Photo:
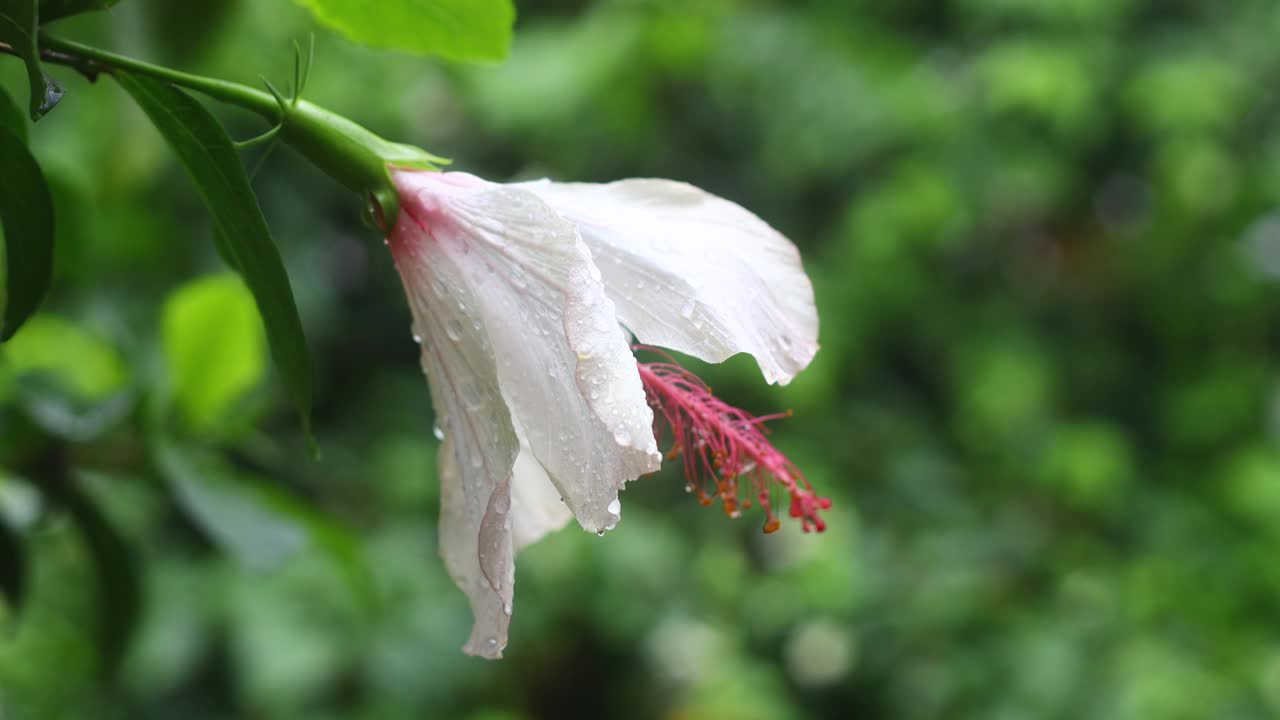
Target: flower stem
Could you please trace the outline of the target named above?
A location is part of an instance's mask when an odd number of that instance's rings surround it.
[[[261,116],[273,124],[269,134],[280,138],[332,177],[370,202],[376,222],[383,230],[388,230],[398,217],[399,203],[391,172],[392,167],[435,171],[448,161],[411,145],[389,142],[349,119],[296,97],[286,99],[268,83],[266,92],[237,83],[183,72],[50,35],[42,32],[40,36],[41,56],[50,62],[74,68],[92,81],[99,73],[124,72],[144,75],[198,92],[216,100],[241,107]],[[0,52],[13,53],[13,48],[0,44]]]
[[[54,62],[59,62],[64,57],[70,62],[61,62],[83,71],[83,60],[90,61],[95,69],[103,71],[121,70],[152,77],[200,92],[214,99],[250,110],[269,120],[277,119],[281,111],[278,103],[269,93],[236,83],[178,71],[47,34],[41,32],[40,45],[59,54],[47,57]]]

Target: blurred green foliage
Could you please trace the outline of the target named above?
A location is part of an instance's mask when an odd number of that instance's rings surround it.
[[[26,601],[0,614],[0,714],[7,718],[701,718],[1265,718],[1280,714],[1280,397],[1276,374],[1280,291],[1280,9],[1265,0],[1213,3],[1143,0],[827,0],[532,0],[520,3],[513,54],[503,65],[466,67],[362,49],[320,28],[308,98],[487,177],[598,180],[651,175],[687,180],[751,207],[800,245],[819,297],[823,351],[789,388],[767,388],[746,358],[701,370],[720,394],[758,413],[794,407],[773,438],[837,504],[825,535],[759,534],[758,517],[732,521],[691,501],[670,469],[627,489],[624,522],[603,538],[568,528],[521,553],[509,657],[495,664],[461,656],[470,613],[436,556],[436,442],[399,281],[379,239],[359,225],[359,202],[287,151],[271,156],[254,182],[286,260],[317,365],[315,424],[324,459],[308,462],[305,441],[236,284],[224,278],[199,197],[145,119],[111,83],[88,84],[54,67],[69,94],[30,134],[57,203],[57,274],[46,310],[0,351],[0,519],[25,539],[29,562]],[[285,0],[199,0],[180,13],[164,0],[125,0],[108,14],[64,20],[66,35],[241,82],[288,77],[292,41],[316,29],[305,11]],[[103,600],[112,597],[75,522],[32,489],[62,483],[92,499],[137,555],[143,578],[139,631],[116,673],[102,659]],[[22,98],[23,64],[0,62],[3,85]],[[221,115],[239,138],[261,130],[250,117]]]

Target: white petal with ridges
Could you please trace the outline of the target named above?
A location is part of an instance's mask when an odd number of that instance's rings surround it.
[[[818,322],[812,287],[793,244],[748,210],[687,184],[668,180],[634,179],[605,184],[552,183],[546,180],[515,185],[536,194],[577,226],[602,274],[607,293],[616,304],[619,319],[641,342],[671,348],[715,363],[741,351],[754,355],[767,382],[787,383],[810,362],[817,350]]]
[[[404,213],[391,239],[393,254],[405,286],[414,320],[414,333],[422,339],[422,364],[428,380],[439,427],[445,435],[439,456],[441,491],[440,549],[450,575],[468,597],[475,618],[472,633],[464,649],[467,653],[492,658],[500,657],[507,640],[514,580],[514,569],[510,507],[512,471],[520,446],[499,383],[492,349],[485,334],[474,330],[479,318],[470,288],[455,258]]]
[[[395,177],[401,190],[402,205],[458,265],[475,305],[476,329],[487,335],[496,359],[498,380],[513,417],[525,431],[530,449],[584,529],[599,531],[611,526],[618,518],[607,511],[625,482],[657,469],[660,459],[652,432],[652,418],[633,358],[589,252],[574,227],[531,193],[458,174],[398,172]]]
[[[514,467],[512,486],[512,523],[514,550],[518,552],[549,533],[563,528],[573,516],[569,508],[532,452],[525,438],[521,437],[521,450]],[[517,426],[517,434],[522,435],[521,429]]]

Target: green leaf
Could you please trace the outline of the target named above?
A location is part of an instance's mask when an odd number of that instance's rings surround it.
[[[233,472],[212,455],[201,455],[160,438],[155,445],[157,462],[173,493],[178,506],[225,552],[251,571],[262,572],[274,570],[299,553],[308,549],[322,553],[342,576],[356,599],[367,609],[377,605],[374,584],[357,539],[351,532],[280,489],[243,474]]]
[[[114,347],[88,330],[66,319],[46,313],[41,313],[32,317],[21,334],[5,345],[0,356],[0,372],[18,375],[40,373],[47,376],[62,389],[83,400],[102,400],[122,390],[129,382],[128,367]]]
[[[12,527],[5,518],[0,517],[0,594],[3,594],[11,611],[19,611],[25,598],[28,576],[28,567],[25,543],[16,528]]]
[[[104,675],[111,676],[125,656],[141,615],[141,581],[132,549],[110,520],[74,479],[68,477],[41,485],[51,500],[66,511],[81,534],[92,562],[98,583],[97,623],[98,643]]]
[[[113,346],[86,329],[67,320],[44,313],[34,315],[23,327],[23,331],[0,349],[0,401],[13,398],[26,416],[47,433],[74,441],[84,441],[98,436],[115,425],[133,406],[133,395],[127,391],[130,380],[128,366]]]
[[[265,372],[265,338],[252,296],[239,277],[230,274],[212,276],[192,282],[173,293],[166,301],[163,313],[163,345],[175,399],[183,414],[192,427],[203,430],[212,429],[245,393],[261,380]]]
[[[28,140],[27,120],[17,104],[7,92],[0,88],[0,128],[6,128],[13,132],[25,144]]]
[[[283,262],[231,140],[215,118],[201,105],[177,88],[150,78],[119,72],[112,74],[132,96],[179,156],[198,186],[213,217],[216,232],[222,233],[227,247],[253,295],[264,322],[274,362],[281,373],[309,438],[312,382],[311,359]]]
[[[230,242],[221,226],[215,224],[213,231],[213,236],[215,249],[219,256],[226,265],[235,271],[240,272],[237,261],[231,248]]]
[[[0,40],[9,44],[26,65],[30,93],[29,112],[32,120],[38,120],[58,103],[64,92],[60,85],[44,72],[40,62],[40,54],[37,37],[38,19],[38,0],[0,0]]]
[[[376,4],[364,0],[296,0],[311,10],[318,20],[342,32],[353,40],[374,47],[405,51],[417,54],[433,54],[460,61],[499,61],[508,54],[516,11],[511,0],[380,0]]]
[[[0,225],[4,236],[3,255],[4,282],[0,289],[0,341],[8,340],[39,305],[49,286],[52,272],[54,219],[51,195],[40,168],[20,137],[9,129],[0,127]]]
[[[39,7],[39,19],[41,24],[49,22],[65,17],[82,13],[106,10],[117,4],[120,0],[40,0]]]

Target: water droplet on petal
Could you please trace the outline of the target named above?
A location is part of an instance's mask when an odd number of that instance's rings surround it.
[[[613,436],[616,443],[621,446],[629,446],[631,439],[629,432],[624,428],[619,428],[614,431]],[[611,508],[609,512],[614,512]]]
[[[600,529],[596,531],[596,535],[603,537],[606,531],[605,529]]]
[[[446,333],[450,340],[457,341],[461,340],[462,330],[461,326],[455,318],[450,318],[446,323]]]
[[[607,511],[611,514],[616,516],[620,516],[620,512],[621,508],[620,501],[617,497],[612,501],[611,501],[607,507]]]
[[[422,342],[422,337],[415,333],[411,336],[415,344],[421,344]]]
[[[433,427],[432,431],[435,438],[442,441],[445,437],[444,432],[437,422]]]

